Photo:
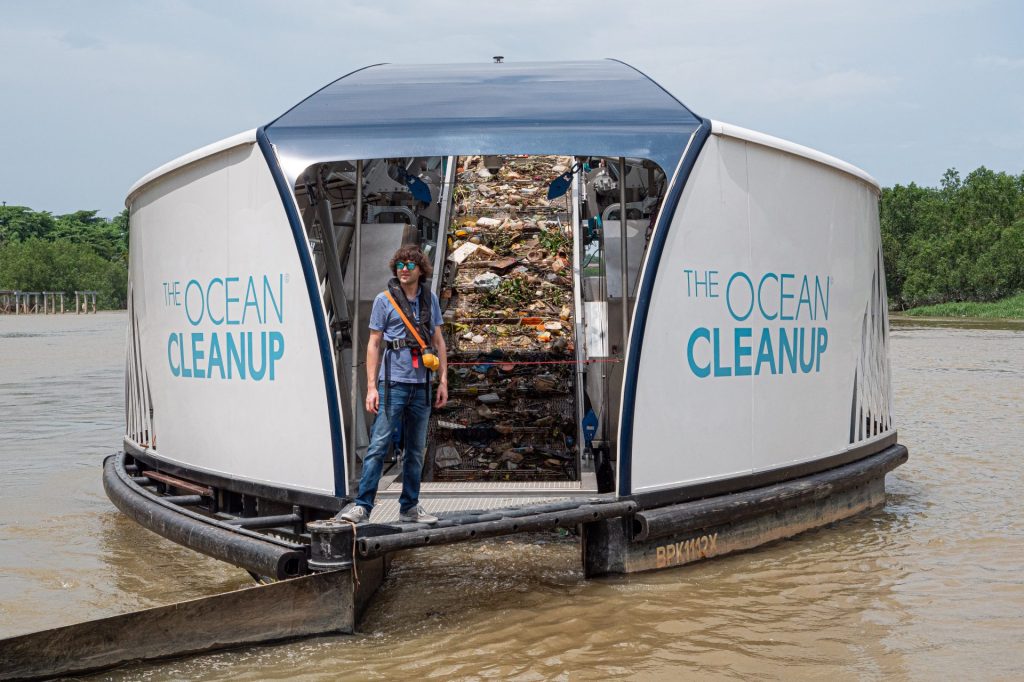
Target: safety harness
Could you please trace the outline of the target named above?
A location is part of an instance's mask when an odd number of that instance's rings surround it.
[[[393,277],[388,283],[385,295],[401,319],[407,331],[407,337],[390,341],[384,341],[385,353],[384,359],[385,375],[385,384],[384,409],[387,411],[391,380],[391,354],[407,347],[412,355],[412,367],[419,368],[421,361],[427,372],[427,384],[426,388],[428,405],[432,403],[432,372],[438,368],[440,362],[432,349],[426,341],[432,337],[432,324],[431,320],[432,304],[430,291],[425,282],[421,282],[418,302],[419,316],[414,315],[408,300],[397,279]]]

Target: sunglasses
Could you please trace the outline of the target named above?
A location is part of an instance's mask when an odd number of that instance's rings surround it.
[[[395,266],[397,270],[407,270],[412,271],[416,269],[416,262],[402,262],[398,261]]]

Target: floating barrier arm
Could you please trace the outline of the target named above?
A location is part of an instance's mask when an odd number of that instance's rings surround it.
[[[148,660],[327,633],[348,633],[353,631],[355,614],[351,574],[347,571],[332,571],[279,582],[75,624],[0,640],[0,680],[51,679],[55,676],[97,671],[130,661]]]

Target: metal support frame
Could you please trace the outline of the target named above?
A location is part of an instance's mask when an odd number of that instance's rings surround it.
[[[347,321],[349,317],[343,285],[343,277],[337,237],[334,228],[332,205],[321,180],[318,189],[319,198],[316,207],[317,215],[321,228],[327,279],[328,283],[328,291],[333,308],[336,321]]]
[[[409,220],[411,225],[416,226],[417,220],[417,215],[413,210],[405,206],[378,206],[368,205],[367,212],[366,223],[377,223],[379,215],[398,214],[406,216]]]
[[[627,230],[626,209],[620,208],[619,223],[621,293],[622,303],[622,325],[621,348],[622,357],[626,358],[626,348],[629,336],[629,316],[628,259]],[[626,157],[619,157],[619,173],[620,207],[627,206],[626,195]]]
[[[359,340],[361,329],[360,301],[361,261],[362,204],[363,184],[363,160],[357,160],[356,165],[356,201],[355,222],[353,240],[354,256],[353,261],[354,269],[352,281],[353,285],[353,304],[351,334],[351,394],[350,433],[349,446],[346,450],[348,462],[348,471],[350,480],[355,481],[356,459],[356,452],[358,440],[358,427],[357,410],[361,408],[359,385]]]
[[[572,212],[570,217],[573,240],[572,268],[573,274],[573,302],[576,373],[576,424],[577,476],[581,481],[583,472],[583,450],[585,441],[582,422],[585,415],[585,368],[586,355],[582,295],[583,280],[582,263],[582,242],[580,204],[580,191],[584,172],[576,173],[570,191]],[[575,166],[577,158],[573,156],[571,168]]]
[[[456,177],[457,156],[447,156],[447,166],[441,190],[438,232],[435,248],[433,268],[434,276],[431,283],[432,292],[440,298],[444,261],[446,254],[448,228],[450,220],[453,194]]]

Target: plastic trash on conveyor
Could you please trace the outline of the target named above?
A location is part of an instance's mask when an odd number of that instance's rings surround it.
[[[576,479],[576,384],[573,319],[572,234],[568,196],[550,201],[546,198],[546,184],[573,166],[570,156],[482,157],[460,157],[440,300],[446,311],[444,327],[449,356],[449,405],[432,416],[430,437],[434,481],[543,481]]]

